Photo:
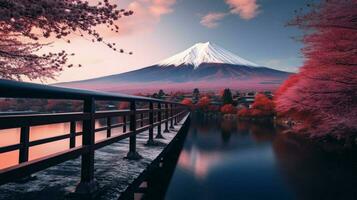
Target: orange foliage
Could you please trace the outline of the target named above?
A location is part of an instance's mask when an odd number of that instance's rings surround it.
[[[237,112],[235,107],[231,104],[227,104],[221,107],[221,112],[224,114],[235,114]]]
[[[252,105],[252,109],[253,111],[256,110],[255,112],[252,112],[253,116],[266,116],[273,115],[274,113],[274,102],[267,97],[263,94],[257,94],[255,97],[255,101]],[[254,115],[255,114],[257,115]]]
[[[242,108],[244,109],[239,110],[237,114],[238,114],[239,117],[246,117],[250,116],[250,110],[246,108]]]
[[[191,100],[187,98],[186,98],[182,100],[181,103],[182,104],[186,105],[191,107],[193,105],[192,100]]]
[[[209,97],[208,96],[204,96],[200,98],[197,104],[197,107],[201,109],[206,110],[208,107],[211,101]]]
[[[255,97],[255,101],[252,105],[252,108],[250,109],[242,108],[244,109],[239,110],[237,114],[238,114],[239,117],[264,117],[273,116],[275,111],[274,110],[274,102],[267,97],[263,94],[257,94]]]

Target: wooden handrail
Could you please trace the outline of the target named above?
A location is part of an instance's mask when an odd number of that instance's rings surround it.
[[[182,119],[189,111],[187,107],[179,103],[150,98],[119,94],[115,94],[65,88],[28,83],[23,83],[12,81],[0,80],[0,98],[34,98],[57,99],[70,99],[83,101],[84,108],[82,112],[58,113],[28,113],[0,115],[0,129],[21,128],[20,142],[16,144],[0,147],[0,153],[4,153],[16,150],[19,150],[19,164],[17,165],[0,170],[0,184],[6,183],[42,170],[68,160],[81,156],[81,181],[77,188],[77,192],[89,191],[93,191],[94,171],[94,151],[118,141],[129,138],[129,151],[127,157],[129,159],[140,159],[141,157],[136,150],[136,135],[149,130],[149,138],[147,142],[148,146],[154,144],[153,129],[157,127],[157,137],[163,137],[161,130],[161,124],[165,123],[165,128],[164,132],[168,132],[168,124],[171,129],[178,119]],[[31,141],[28,139],[31,134],[30,127],[41,125],[54,124],[56,123],[70,123],[70,132],[62,135]],[[29,160],[29,147],[50,143],[66,139],[69,139],[68,150],[60,152],[34,160]],[[95,111],[95,102],[105,100],[125,101],[130,103],[130,109],[121,110],[99,111]],[[106,138],[99,141],[95,142],[96,132],[106,131]],[[99,119],[106,119],[106,126],[99,128],[95,128],[95,121]],[[112,135],[113,128],[123,127],[123,133],[119,135]],[[135,106],[138,102],[148,104],[148,108],[139,109]],[[82,122],[82,131],[76,131],[76,122]],[[76,145],[76,137],[82,135],[82,145]],[[115,123],[111,122],[113,118],[119,118],[122,122]],[[129,131],[127,131],[127,125],[129,125]]]

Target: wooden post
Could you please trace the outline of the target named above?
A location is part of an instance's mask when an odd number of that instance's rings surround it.
[[[173,115],[174,117],[173,110],[173,104],[170,104],[170,113],[171,117],[170,122],[170,129],[174,129],[174,122]]]
[[[164,133],[169,133],[169,131],[168,127],[170,127],[168,125],[169,121],[168,123],[169,117],[169,107],[167,103],[165,105],[165,128]]]
[[[94,150],[93,146],[95,142],[95,120],[94,116],[95,112],[95,102],[94,98],[89,98],[84,100],[84,113],[90,114],[90,119],[84,120],[83,123],[83,128],[82,145],[88,149],[87,153],[82,154],[81,167],[81,179],[79,184],[76,189],[76,193],[82,195],[89,196],[93,194],[97,190],[98,186],[94,179]]]
[[[27,162],[28,161],[29,153],[29,136],[30,128],[27,126],[23,127],[21,127],[20,138],[20,144],[22,145],[19,152],[19,163]]]
[[[149,138],[147,142],[147,145],[155,145],[155,143],[153,137],[153,131],[154,115],[154,109],[153,104],[151,101],[149,104],[149,126],[150,124],[149,133]]]
[[[161,103],[158,103],[158,111],[157,115],[158,121],[159,122],[157,128],[157,133],[156,138],[160,138],[162,139],[164,138],[161,133],[161,126],[162,116],[161,107]]]
[[[127,122],[125,114],[123,117],[123,133],[126,133],[126,130]]]
[[[107,117],[107,129],[108,127],[107,132],[107,138],[111,137],[111,117]]]
[[[136,122],[137,124],[136,117],[137,113],[136,112],[136,103],[135,101],[131,101],[130,104],[130,124],[129,128],[130,128],[131,135],[129,139],[129,151],[126,157],[128,159],[133,160],[137,160],[141,158],[143,158],[137,153],[136,148]]]
[[[175,103],[174,108],[175,108],[174,115],[175,115],[174,120],[174,124],[175,126],[179,124],[177,123],[178,121],[177,117],[178,118],[177,114],[179,113],[177,109],[177,105]]]
[[[70,148],[74,148],[76,145],[76,121],[71,121],[70,124]]]
[[[144,123],[143,119],[144,121],[144,114],[142,112],[140,116],[141,120],[141,124],[140,122],[141,127],[143,127]]]

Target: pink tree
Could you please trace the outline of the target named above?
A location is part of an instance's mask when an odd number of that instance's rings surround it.
[[[98,0],[98,5],[89,5],[88,1],[80,0],[18,0],[14,1],[10,0],[0,0],[0,78],[21,80],[24,76],[30,79],[43,79],[54,78],[57,72],[61,71],[66,67],[72,67],[72,64],[66,64],[69,56],[66,52],[51,53],[40,55],[35,53],[46,44],[39,42],[39,39],[52,37],[58,39],[65,39],[69,34],[74,33],[84,37],[88,37],[94,42],[102,42],[115,51],[124,52],[122,49],[117,49],[114,43],[106,43],[101,36],[94,28],[98,25],[106,25],[111,31],[118,32],[119,27],[114,22],[121,17],[131,15],[133,11],[126,11],[122,9],[118,9],[116,5],[111,4],[106,0]],[[69,44],[70,40],[66,39]]]
[[[294,119],[300,122],[296,129],[302,131],[308,131],[313,136],[322,136],[328,134],[332,135],[338,138],[343,137],[347,137],[346,133],[352,133],[357,131],[357,23],[357,0],[328,0],[315,5],[308,5],[311,9],[309,13],[299,15],[289,24],[300,28],[306,31],[302,41],[306,46],[302,51],[306,60],[299,73],[285,82],[278,91],[275,101],[277,110],[281,115],[285,115]]]

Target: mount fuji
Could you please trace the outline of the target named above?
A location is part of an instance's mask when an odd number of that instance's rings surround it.
[[[201,64],[205,63],[209,63],[239,65],[256,67],[259,66],[238,56],[220,47],[215,44],[208,42],[204,43],[199,43],[182,52],[177,54],[158,63],[158,65],[163,66],[174,66],[189,65],[193,65],[196,70]]]
[[[61,86],[100,90],[114,92],[121,92],[134,93],[140,91],[156,91],[159,89],[174,91],[190,91],[194,88],[199,88],[205,90],[218,90],[228,87],[232,89],[255,90],[275,90],[290,74],[290,73],[261,66],[238,56],[224,49],[213,43],[208,42],[204,43],[198,43],[194,45],[186,50],[159,62],[154,65],[137,70],[124,73],[87,80],[56,84]]]

